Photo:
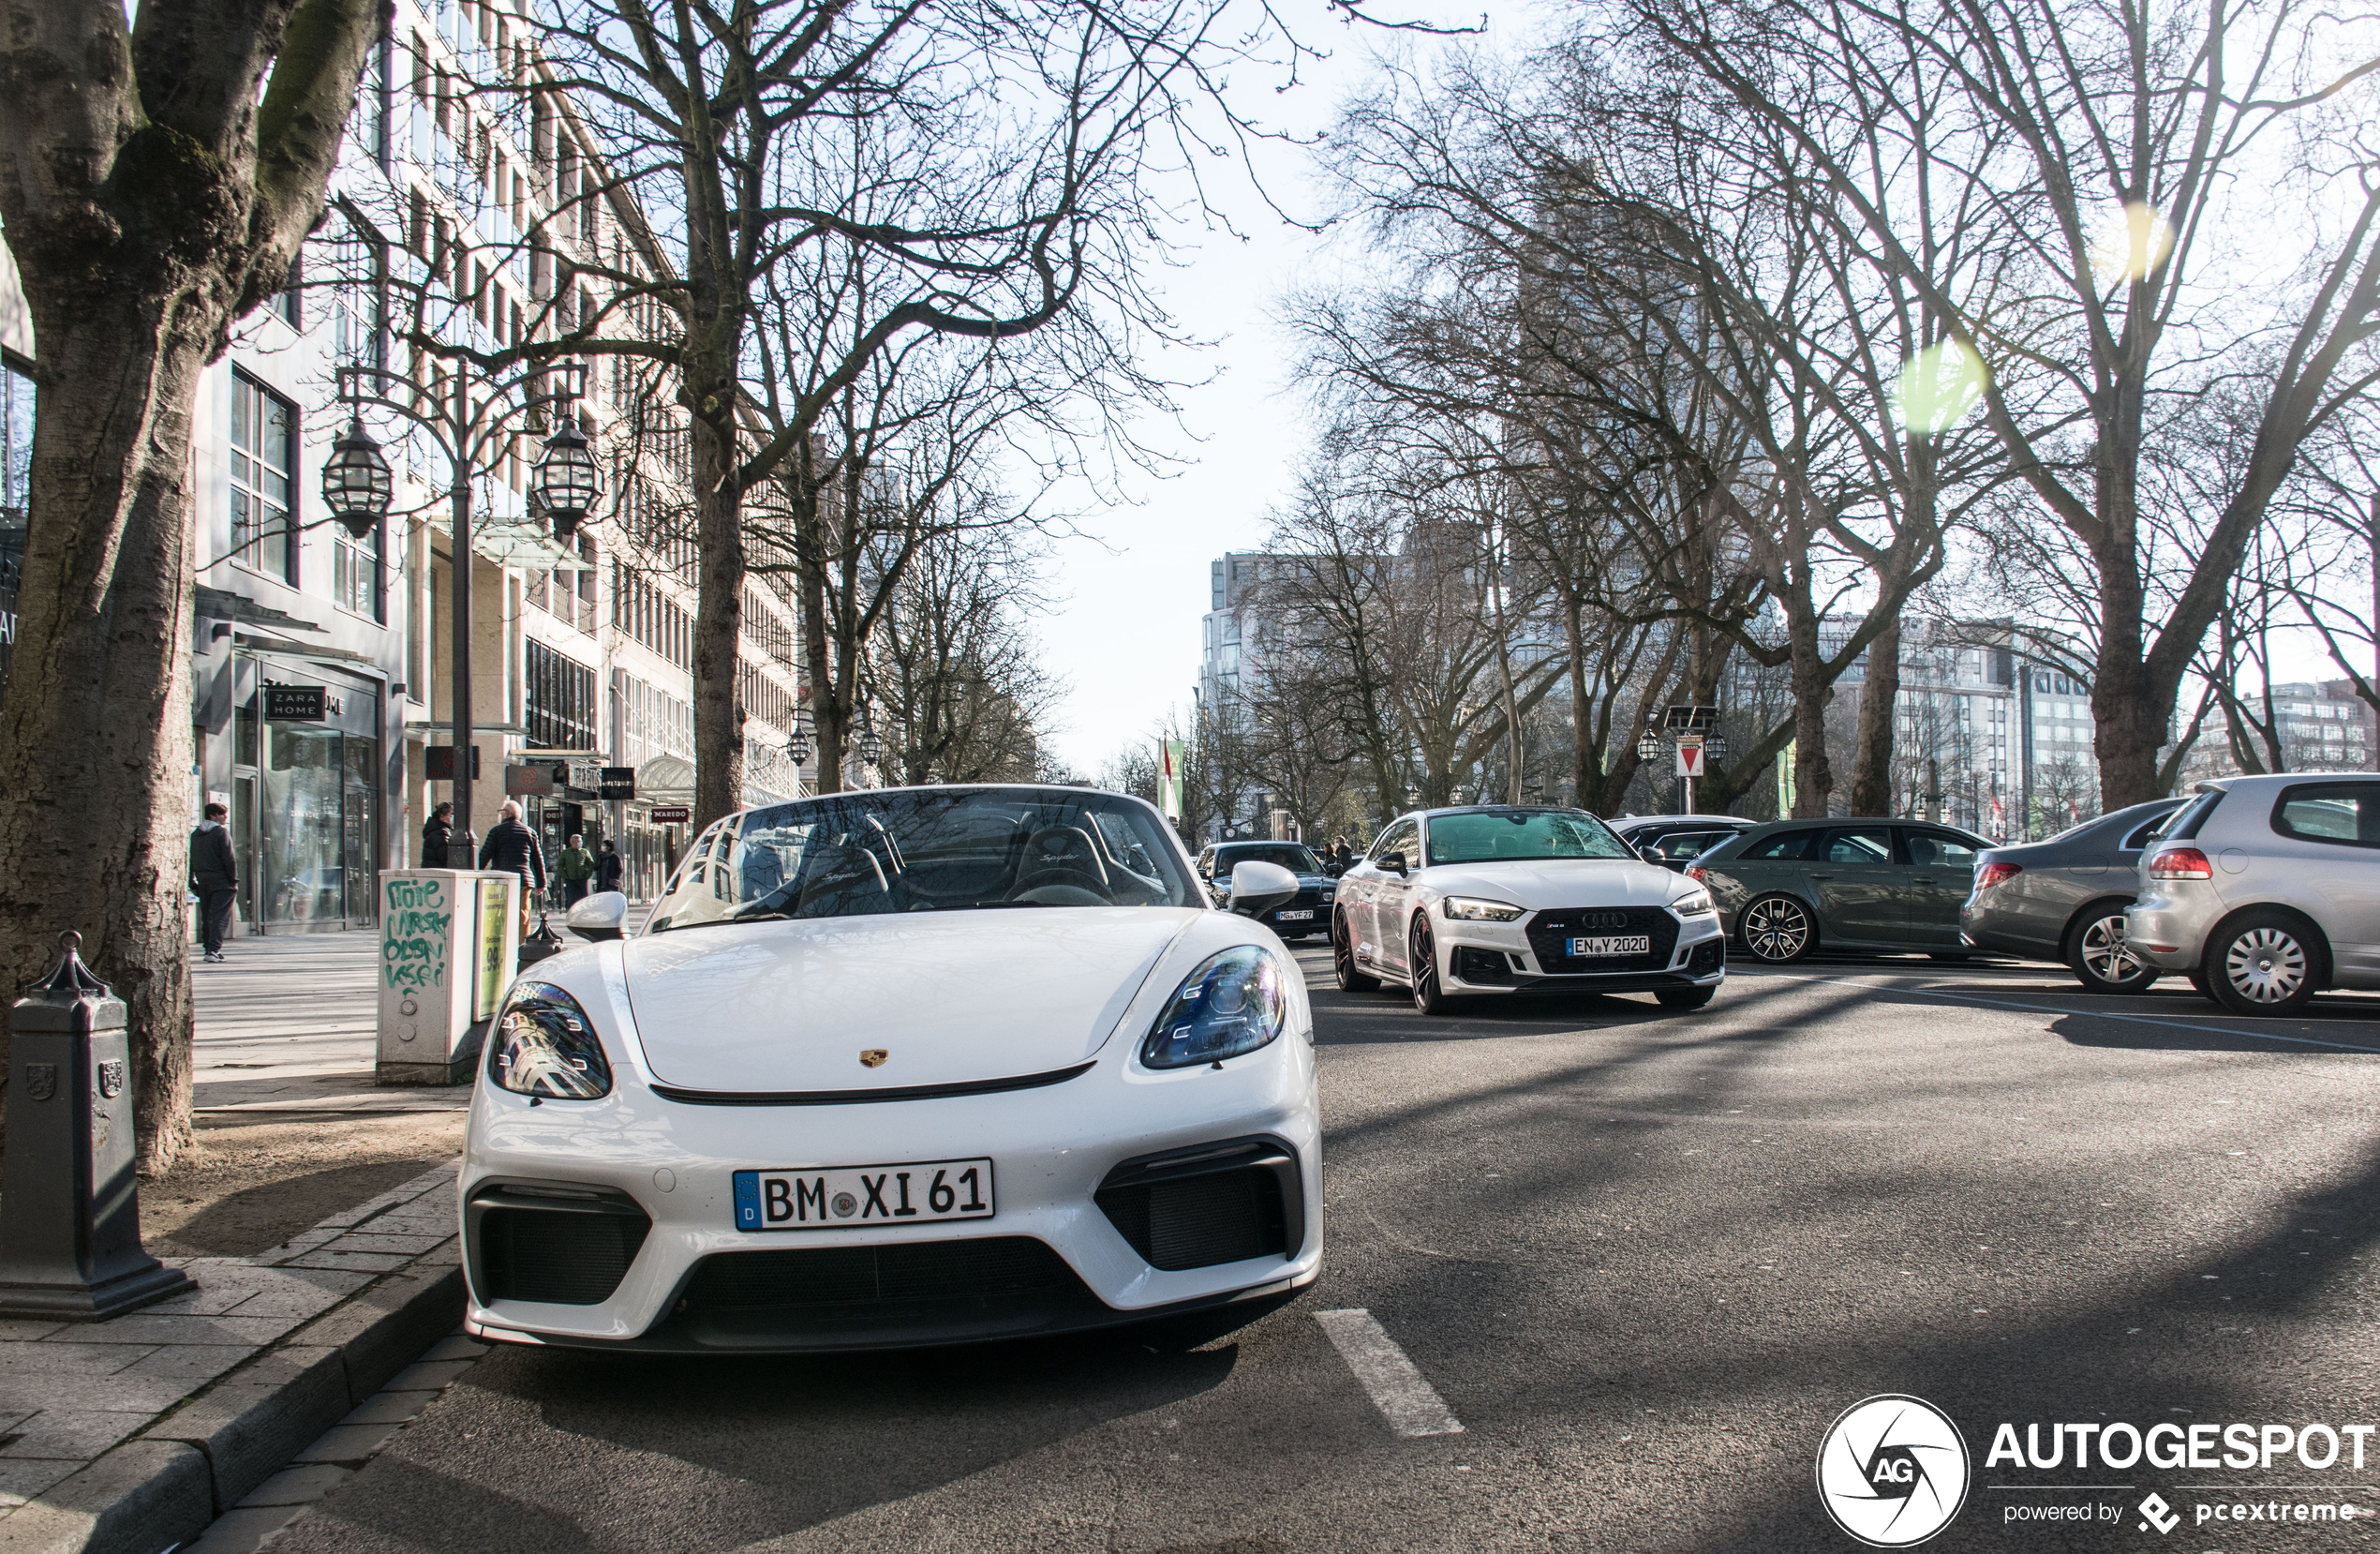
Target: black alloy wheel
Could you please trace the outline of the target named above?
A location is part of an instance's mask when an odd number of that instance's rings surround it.
[[[1434,939],[1425,916],[1418,913],[1413,920],[1408,941],[1408,977],[1414,1006],[1424,1016],[1444,1016],[1455,1012],[1455,1002],[1443,990],[1437,970]]]
[[[2160,971],[2132,954],[2125,946],[2126,918],[2121,904],[2104,904],[2089,910],[2078,919],[2068,939],[2066,962],[2084,990],[2096,994],[2132,994],[2145,991],[2159,979]]]
[[[2204,965],[2214,999],[2235,1014],[2253,1016],[2290,1015],[2302,1011],[2312,998],[2318,973],[2320,950],[2298,919],[2281,912],[2263,910],[2247,913],[2209,935]]]
[[[1376,992],[1380,985],[1378,979],[1359,969],[1346,920],[1343,912],[1334,912],[1331,935],[1336,985],[1346,994]]]
[[[1747,951],[1763,963],[1781,964],[1798,961],[1808,952],[1816,937],[1810,916],[1801,903],[1789,895],[1775,894],[1759,898],[1746,906],[1739,919],[1739,933]]]

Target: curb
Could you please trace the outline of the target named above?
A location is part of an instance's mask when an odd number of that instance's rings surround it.
[[[459,1325],[465,1307],[465,1286],[456,1242],[451,1238],[411,1258],[379,1257],[381,1273],[175,1404],[138,1433],[0,1517],[0,1554],[160,1554],[196,1537]],[[351,1267],[357,1253],[342,1252],[339,1226],[354,1224],[424,1183],[416,1183],[338,1217],[292,1242],[285,1265]]]

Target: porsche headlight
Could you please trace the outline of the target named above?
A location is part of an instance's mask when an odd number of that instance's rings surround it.
[[[1256,946],[1241,946],[1212,955],[1194,968],[1176,991],[1142,1044],[1141,1062],[1151,1068],[1174,1068],[1218,1061],[1260,1049],[1278,1038],[1286,1022],[1288,1003],[1279,963]]]
[[[1524,908],[1508,904],[1482,899],[1450,896],[1444,899],[1442,905],[1444,916],[1450,919],[1505,922],[1515,920],[1524,914]]]
[[[570,993],[549,982],[522,980],[512,988],[489,1038],[488,1077],[498,1086],[516,1093],[547,1098],[597,1098],[610,1092],[613,1076],[597,1037],[581,1006]]]
[[[1669,904],[1671,910],[1682,917],[1690,917],[1716,913],[1715,902],[1706,889],[1698,889],[1672,901]]]

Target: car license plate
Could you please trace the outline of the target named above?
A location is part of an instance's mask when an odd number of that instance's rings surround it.
[[[1275,914],[1276,919],[1284,921],[1294,920],[1311,921],[1315,912],[1311,909],[1281,910]]]
[[[963,1159],[793,1171],[741,1170],[732,1175],[736,1223],[739,1231],[808,1230],[933,1222],[993,1217],[992,1161],[989,1158]]]
[[[1620,936],[1576,937],[1567,940],[1567,954],[1574,958],[1618,956],[1646,954],[1650,952],[1650,935],[1624,935]]]

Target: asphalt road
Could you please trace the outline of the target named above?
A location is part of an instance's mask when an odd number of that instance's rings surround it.
[[[1786,976],[1738,971],[1709,1009],[1673,1015],[1636,996],[1421,1020],[1395,996],[1341,997],[1312,951],[1326,1112],[1329,1267],[1311,1293],[1242,1325],[838,1361],[641,1360],[506,1350],[492,1354],[274,1547],[290,1554],[372,1551],[1080,1550],[1219,1554],[1423,1549],[1840,1550],[1859,1547],[1826,1518],[1813,1477],[1821,1439],[1838,1413],[1874,1393],[1920,1396],[1956,1420],[1974,1461],[1964,1508],[1928,1548],[2321,1548],[2365,1546],[2375,1523],[2231,1522],[2234,1504],[2380,1504],[2380,1439],[2364,1472],[2306,1469],[2291,1455],[2248,1471],[1986,1464],[1997,1426],[2071,1422],[2380,1425],[2372,1277],[2380,1216],[2380,1003],[2340,997],[2290,1023],[2240,1022],[2175,983],[2130,999],[2090,998],[2050,968],[1946,967],[1921,961],[1811,963]],[[1457,1434],[1398,1436],[1314,1313],[1367,1308],[1465,1427]],[[2169,1536],[2148,1528],[2136,1504],[2153,1489],[2183,1517]],[[2089,1523],[2030,1520],[2048,1506],[2084,1506]]]

